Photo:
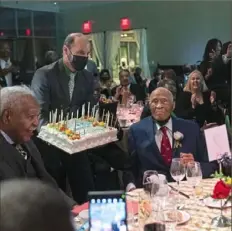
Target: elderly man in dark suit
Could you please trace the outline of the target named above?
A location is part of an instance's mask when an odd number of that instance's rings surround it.
[[[40,109],[39,105],[32,92],[27,87],[15,86],[13,87],[6,87],[1,89],[0,94],[0,145],[0,181],[5,180],[19,178],[37,178],[44,182],[48,183],[58,190],[58,186],[54,180],[45,169],[40,153],[34,144],[31,140],[34,131],[38,125],[38,118]],[[75,203],[72,199],[68,197],[62,192],[63,195],[72,207]]]
[[[50,111],[58,110],[58,115],[60,115],[61,110],[64,110],[64,116],[74,113],[76,117],[77,109],[80,113],[83,103],[87,106],[88,102],[94,105],[95,97],[94,99],[95,85],[94,77],[90,72],[85,69],[88,59],[88,40],[85,35],[78,33],[74,33],[69,35],[68,35],[64,42],[63,49],[63,58],[54,63],[43,67],[37,70],[33,78],[31,86],[39,103],[41,108],[39,128],[48,122]],[[89,160],[86,152],[79,153],[71,156],[55,148],[42,143],[37,140],[39,147],[47,151],[46,155],[43,156],[45,161],[50,169],[49,172],[53,175],[59,175],[60,161],[64,167],[65,167],[74,199],[79,203],[83,203],[87,198],[87,192],[93,190],[94,186],[92,176]],[[53,168],[54,163],[57,159],[57,168]],[[48,161],[46,160],[51,157]]]
[[[194,161],[194,160],[200,162],[202,167],[203,177],[209,177],[215,170],[216,172],[218,166],[216,162],[208,162],[208,158],[203,139],[200,134],[200,130],[197,124],[191,121],[181,119],[176,117],[172,117],[171,114],[175,106],[172,93],[168,89],[160,87],[153,91],[150,97],[150,106],[152,115],[131,126],[129,133],[129,150],[131,157],[130,168],[131,172],[125,174],[126,183],[130,183],[127,189],[130,190],[137,186],[141,186],[143,173],[147,170],[156,170],[160,173],[166,175],[168,180],[172,180],[169,171],[172,158],[182,158],[183,162],[186,163]],[[181,144],[177,149],[175,144],[178,140]],[[175,138],[175,133],[178,133],[179,139]]]

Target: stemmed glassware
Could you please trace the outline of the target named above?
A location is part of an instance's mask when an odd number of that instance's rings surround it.
[[[172,177],[177,183],[178,197],[178,202],[179,200],[179,196],[180,180],[181,182],[184,178],[186,173],[186,168],[184,164],[181,160],[181,158],[173,158],[172,161],[170,169],[170,173]]]
[[[199,162],[194,162],[192,163],[188,163],[187,165],[186,172],[186,176],[187,180],[193,188],[193,192],[194,200],[195,202],[196,194],[196,188],[200,183],[202,179],[202,173],[201,166]]]
[[[143,177],[143,187],[145,192],[150,198],[156,194],[159,189],[159,179],[158,174],[157,172],[152,170],[147,170],[149,171],[145,171]]]
[[[153,212],[152,203],[153,205],[153,200],[155,195],[158,191],[160,182],[159,181],[159,177],[157,172],[152,170],[147,170],[149,171],[145,171],[143,177],[143,186],[145,194],[145,197],[140,201],[141,209],[145,212],[143,216],[144,216],[148,219],[152,214]]]

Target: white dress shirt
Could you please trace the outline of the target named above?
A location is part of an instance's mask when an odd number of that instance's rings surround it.
[[[156,129],[155,140],[158,148],[160,151],[161,145],[163,134],[161,130],[161,126],[160,125],[156,123],[155,126],[156,124],[157,131]],[[172,125],[172,118],[170,118],[166,124],[162,126],[167,128],[167,135],[169,139],[171,146],[172,148],[173,142]],[[126,188],[126,191],[130,191],[131,189],[135,189],[136,187],[133,183],[129,183]]]
[[[0,59],[0,63],[1,69],[9,68],[12,64],[9,58],[7,61],[6,61],[2,59]],[[12,86],[13,82],[12,81],[12,73],[9,72],[9,73],[4,76],[6,81],[7,86]]]
[[[157,145],[159,150],[160,150],[161,146],[161,145],[163,134],[161,130],[161,126],[160,125],[156,123],[157,131],[156,129],[155,140]],[[172,120],[170,117],[169,121],[162,127],[166,127],[167,129],[167,136],[168,136],[171,147],[172,147],[173,140],[172,127]]]

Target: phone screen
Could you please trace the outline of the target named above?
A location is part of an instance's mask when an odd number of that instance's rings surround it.
[[[108,191],[110,192],[95,192],[89,193],[89,221],[90,231],[127,231],[127,215],[126,204],[125,193],[122,191],[116,191],[112,192]]]

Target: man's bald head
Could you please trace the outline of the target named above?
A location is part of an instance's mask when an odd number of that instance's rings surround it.
[[[88,47],[88,37],[85,35],[81,33],[72,33],[70,34],[65,38],[64,42],[64,46],[66,46],[70,48],[71,48],[72,45],[75,44],[76,40],[79,40],[77,41],[81,40],[85,41],[87,44]]]
[[[72,33],[67,36],[64,42],[63,49],[63,59],[64,63],[70,71],[74,72],[76,71],[80,71],[84,69],[87,63],[88,59],[89,49],[88,45],[89,41],[87,36],[81,33]]]
[[[163,121],[167,120],[170,116],[175,106],[173,96],[171,92],[167,89],[162,87],[159,87],[152,92],[149,99],[150,106],[152,114],[153,117],[158,121]]]
[[[171,101],[173,102],[174,101],[173,97],[173,93],[172,95],[171,91],[166,88],[162,87],[159,87],[157,88],[151,93],[150,98],[154,97],[153,96],[158,94],[159,95],[163,95],[167,96],[170,100]]]

